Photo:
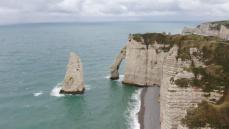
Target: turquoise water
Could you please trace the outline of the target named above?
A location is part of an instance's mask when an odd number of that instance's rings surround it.
[[[109,69],[119,51],[127,41],[128,33],[159,32],[167,31],[165,32],[179,33],[184,26],[192,26],[197,24],[192,22],[178,22],[180,23],[170,22],[157,23],[151,22],[123,22],[117,23],[112,22],[108,23],[69,23],[47,24],[33,24],[2,26],[0,28],[0,120],[0,128],[5,129],[120,129],[137,128],[136,117],[136,111],[139,104],[139,89],[135,87],[130,87],[122,85],[120,81],[111,81],[107,78],[109,75]],[[80,55],[84,68],[84,75],[86,86],[86,91],[84,95],[72,96],[60,96],[54,91],[58,89],[58,85],[63,80],[68,60],[68,55],[70,51],[76,52]],[[123,65],[120,72],[123,73]]]

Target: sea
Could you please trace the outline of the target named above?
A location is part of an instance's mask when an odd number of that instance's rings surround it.
[[[184,26],[196,26],[199,22],[161,22],[140,21],[136,22],[110,22],[54,23],[42,23],[7,25],[0,26],[0,129],[139,129],[138,116],[138,112],[140,108],[140,98],[141,88],[122,84],[121,82],[124,76],[125,61],[120,68],[120,79],[115,81],[109,80],[110,68],[121,48],[127,43],[129,34],[137,33],[158,32],[169,32],[173,34],[180,33]],[[80,95],[63,95],[59,94],[60,86],[64,78],[70,52],[76,52],[81,58],[84,68],[84,75],[86,90],[84,94]]]

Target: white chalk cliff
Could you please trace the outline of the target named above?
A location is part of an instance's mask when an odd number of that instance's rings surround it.
[[[163,64],[163,68],[162,72],[163,76],[161,80],[160,99],[160,111],[161,129],[188,129],[188,128],[181,124],[181,119],[185,117],[187,113],[187,110],[190,109],[197,107],[197,104],[203,101],[203,100],[208,101],[212,103],[214,103],[219,100],[222,96],[224,94],[217,92],[219,91],[210,92],[210,95],[207,97],[205,97],[208,93],[203,92],[201,88],[197,88],[193,87],[182,88],[178,86],[173,81],[181,78],[185,78],[189,79],[195,76],[191,73],[184,70],[191,65],[191,61],[181,61],[180,59],[176,60],[177,51],[177,47],[173,47],[165,57],[164,63]],[[200,64],[199,62],[195,62],[195,64]],[[170,79],[174,77],[174,80]],[[215,101],[210,101],[213,100]]]
[[[206,97],[206,93],[201,90],[203,89],[192,87],[187,87],[185,88],[177,86],[174,81],[181,78],[193,78],[194,74],[185,70],[192,65],[192,59],[197,67],[204,64],[192,54],[199,50],[196,48],[190,48],[191,60],[185,60],[183,61],[179,58],[177,58],[178,54],[178,45],[173,45],[168,51],[164,51],[160,48],[169,47],[169,45],[155,40],[154,43],[148,44],[145,43],[144,39],[141,41],[136,41],[131,35],[127,43],[115,60],[115,62],[112,66],[111,73],[111,79],[118,79],[118,69],[121,62],[124,58],[126,60],[124,78],[123,83],[131,84],[141,86],[147,86],[160,85],[160,111],[161,129],[186,129],[188,128],[181,124],[181,119],[184,118],[187,113],[187,110],[191,108],[197,107],[197,104],[204,100],[211,102],[211,100],[215,100],[211,103],[213,103],[218,100],[222,97],[222,93],[218,92],[210,92],[210,96]]]
[[[195,28],[191,28],[185,27],[182,32],[184,34],[195,34],[209,36],[216,36],[226,40],[229,40],[229,22],[227,21],[222,21],[218,22],[209,22],[203,23],[199,25]],[[228,23],[226,24],[221,24],[223,23]]]
[[[124,58],[126,61],[125,70],[123,83],[130,84],[134,84],[140,86],[152,86],[156,84],[160,86],[161,80],[160,81],[161,75],[161,70],[164,53],[163,52],[157,53],[157,48],[161,46],[156,43],[152,45],[147,45],[141,42],[138,42],[132,39],[132,37],[129,37],[129,40],[126,46],[121,50],[120,54],[116,57],[115,62],[112,66],[111,69],[111,78],[114,79],[118,79],[119,74],[118,73],[118,69],[121,62]]]
[[[122,49],[119,54],[116,58],[114,63],[111,67],[111,75],[110,79],[115,80],[119,79],[119,70],[118,72],[119,68],[119,67],[123,59],[125,59],[126,55],[126,47],[122,48]]]
[[[61,87],[60,93],[65,94],[80,94],[84,92],[85,88],[83,74],[83,66],[82,64],[79,56],[72,52],[70,54],[69,61],[67,66],[67,70],[65,76],[62,88]]]

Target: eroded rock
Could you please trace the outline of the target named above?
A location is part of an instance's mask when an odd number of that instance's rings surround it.
[[[114,63],[111,67],[111,75],[110,79],[115,80],[119,79],[119,71],[118,73],[119,67],[123,59],[125,59],[126,55],[126,46],[122,48],[120,52],[116,58]]]
[[[61,94],[80,94],[84,92],[85,88],[83,74],[83,66],[80,60],[80,57],[74,53],[72,51],[70,54],[69,61],[67,66],[67,70],[65,76],[63,84],[63,86],[60,91]]]

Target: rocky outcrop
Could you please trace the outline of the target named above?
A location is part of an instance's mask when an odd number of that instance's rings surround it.
[[[83,76],[83,67],[79,56],[72,52],[70,53],[69,62],[67,66],[67,69],[64,80],[63,85],[60,91],[61,94],[80,94],[84,92],[85,88]]]
[[[185,27],[182,32],[182,34],[195,34],[207,36],[216,36],[221,38],[222,39],[229,40],[229,21],[221,21],[217,22],[209,22],[203,23],[199,25],[195,28],[189,28]]]

